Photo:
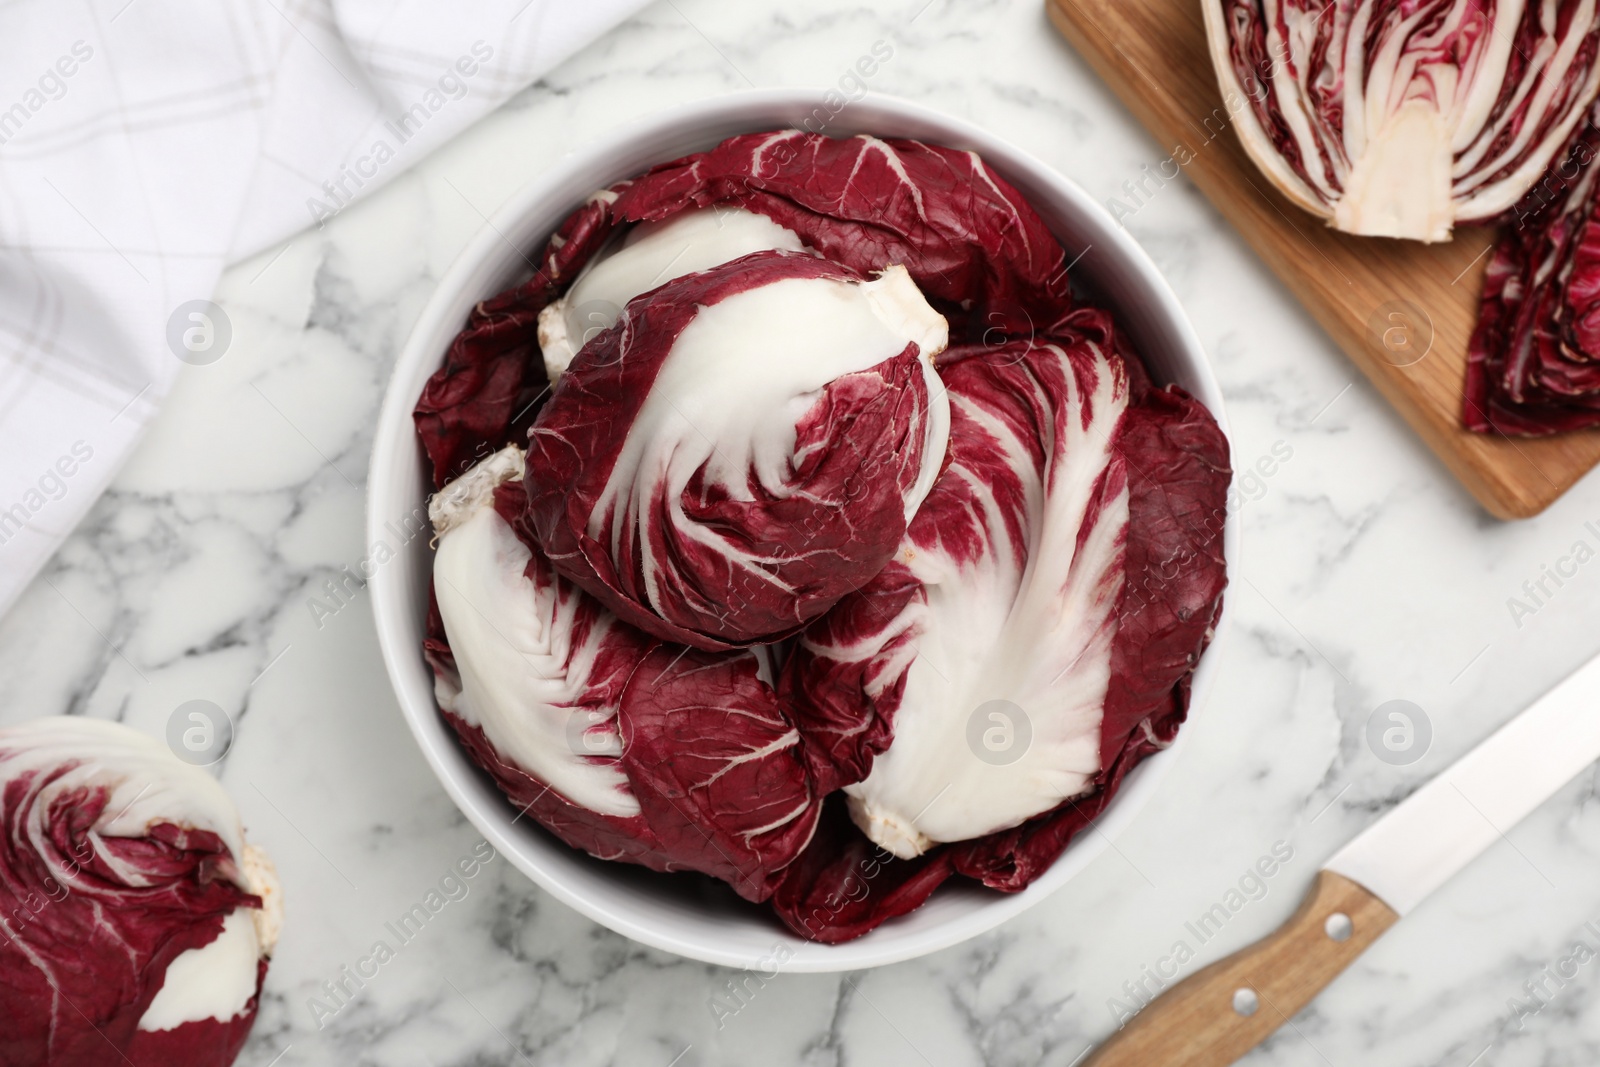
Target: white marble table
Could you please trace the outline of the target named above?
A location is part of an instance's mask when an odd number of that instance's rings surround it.
[[[852,976],[778,976],[719,1028],[713,1005],[733,973],[642,948],[559,905],[498,860],[330,1020],[308,1004],[479,840],[424,767],[385,681],[364,592],[329,618],[309,606],[327,581],[361,557],[363,490],[373,419],[396,351],[436,280],[489,211],[562,154],[626,120],[673,103],[761,84],[830,87],[878,40],[895,49],[870,84],[967,117],[1039,154],[1104,200],[1165,156],[1049,27],[1038,0],[910,0],[882,3],[667,0],[618,29],[371,201],[226,274],[219,298],[234,323],[233,347],[214,365],[188,368],[165,411],[116,484],[0,627],[0,722],[62,712],[113,717],[159,734],[179,703],[206,698],[236,713],[239,739],[219,771],[286,880],[288,921],[244,1065],[824,1065],[1072,1064],[1183,942],[1197,954],[1183,973],[1266,932],[1292,909],[1317,866],[1336,846],[1600,648],[1600,565],[1583,568],[1519,626],[1506,602],[1600,523],[1600,482],[1590,477],[1540,519],[1510,526],[1484,516],[1190,186],[1172,182],[1126,222],[1168,275],[1199,329],[1227,394],[1240,468],[1279,452],[1243,507],[1244,545],[1219,687],[1196,718],[1180,764],[1117,847],[1044,905],[986,937],[922,960]],[[1579,941],[1600,949],[1600,807],[1588,772],[1389,935],[1249,1063],[1364,1065],[1592,1063],[1600,1056],[1599,961],[1585,962],[1561,988],[1548,975]],[[1369,713],[1389,699],[1413,700],[1432,720],[1431,751],[1409,767],[1379,761],[1365,740]],[[1251,898],[1229,891],[1273,847],[1292,856]],[[1186,924],[1230,901],[1240,905],[1204,944]]]

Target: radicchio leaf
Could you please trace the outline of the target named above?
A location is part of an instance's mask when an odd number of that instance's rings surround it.
[[[477,305],[445,355],[444,363],[426,384],[413,412],[414,425],[429,459],[435,490],[508,443],[523,441],[548,387],[537,344],[538,314],[561,294],[605,241],[612,228],[605,195],[597,195],[569,217],[549,241],[532,278]]]
[[[1131,399],[1116,444],[1128,465],[1129,514],[1124,559],[1127,576],[1118,607],[1109,683],[1100,728],[1100,766],[1091,793],[1012,829],[955,847],[953,861],[957,871],[1003,891],[1019,891],[1048,869],[1077,834],[1110,803],[1125,775],[1151,754],[1171,744],[1188,711],[1190,681],[1199,658],[1212,639],[1226,584],[1223,534],[1231,473],[1227,440],[1206,408],[1179,388],[1152,388],[1136,361],[1128,360]]]
[[[865,135],[840,139],[793,129],[734,136],[710,151],[659,166],[634,181],[618,184],[610,211],[616,223],[665,219],[692,206],[735,205],[766,216],[794,233],[825,258],[866,274],[899,263],[952,325],[953,338],[971,340],[1051,334],[1073,305],[1062,246],[1023,197],[973,152],[902,139],[881,139]]]
[[[941,847],[909,860],[896,858],[868,840],[852,822],[841,794],[828,799],[813,841],[785,873],[770,903],[778,917],[797,935],[824,944],[836,944],[862,936],[888,920],[917,909],[942,884],[955,873],[950,850]]]

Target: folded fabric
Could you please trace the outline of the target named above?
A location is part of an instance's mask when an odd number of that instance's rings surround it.
[[[206,363],[226,349],[228,325],[207,306],[223,266],[334,217],[638,8],[645,0],[484,0],[467,6],[408,0],[68,0],[0,6],[0,612],[6,610],[109,483],[162,402],[183,362]]]

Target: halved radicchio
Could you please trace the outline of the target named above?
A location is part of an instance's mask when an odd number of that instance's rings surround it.
[[[1350,233],[1431,241],[1449,240],[1453,225],[1487,222],[1511,208],[1544,173],[1600,90],[1600,14],[1589,0],[1203,0],[1208,40],[1226,109],[1248,154],[1277,188],[1298,205]]]
[[[119,724],[82,718],[47,718],[0,730],[0,1038],[0,1063],[52,1067],[91,1067],[122,1062],[138,1067],[226,1067],[235,1060],[255,1020],[259,992],[281,920],[281,896],[269,861],[245,842],[236,809],[215,778],[178,760],[152,739]]]
[[[841,942],[913,908],[955,873],[1013,892],[1034,880],[1111,798],[1126,772],[1171,740],[1187,709],[1188,680],[1222,603],[1227,444],[1213,418],[1179,389],[1155,389],[1104,313],[1074,305],[1061,246],[1022,198],[973,154],[911,142],[779,132],[741,136],[593,195],[550,238],[535,278],[479,306],[419,401],[414,418],[435,476],[435,604],[426,645],[440,706],[472,755],[517,805],[568,843],[602,857],[715,875],[810,939]]]
[[[1503,232],[1489,265],[1476,328],[1470,342],[1463,419],[1472,431],[1534,437],[1600,424],[1600,220],[1594,216],[1600,188],[1594,163],[1600,152],[1600,130],[1592,114],[1559,162],[1517,208]]]

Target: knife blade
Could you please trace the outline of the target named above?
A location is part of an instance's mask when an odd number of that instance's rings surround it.
[[[1092,1054],[1083,1067],[1133,1067],[1156,1063],[1176,1067],[1224,1067],[1257,1045],[1300,1010],[1384,932],[1600,756],[1600,657],[1594,658],[1359,835],[1326,862],[1298,910],[1277,931],[1164,991]]]
[[[1368,888],[1402,917],[1600,756],[1600,659],[1596,657],[1342,848],[1323,866]]]

